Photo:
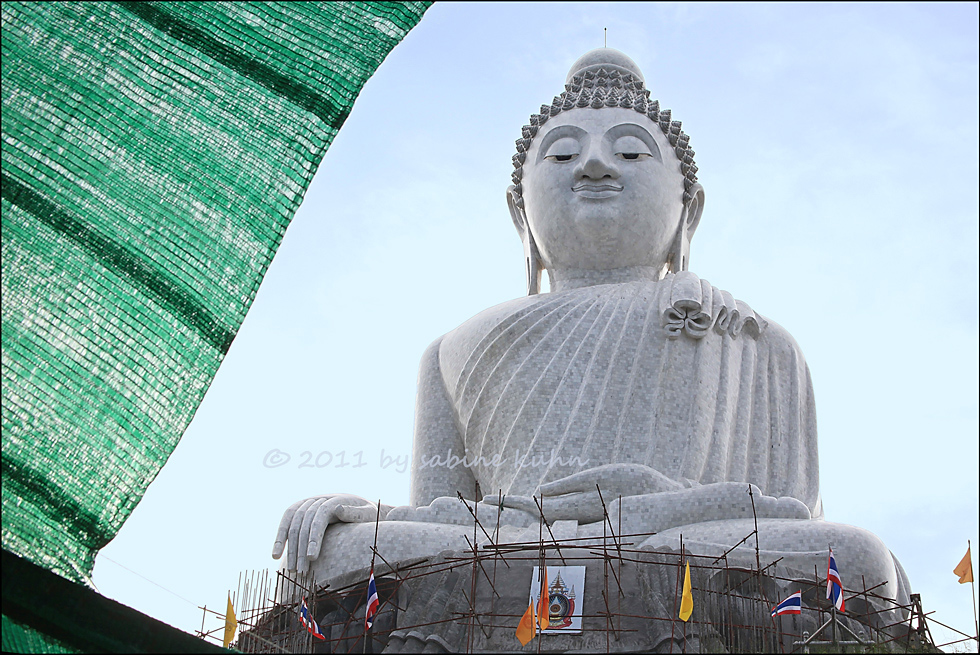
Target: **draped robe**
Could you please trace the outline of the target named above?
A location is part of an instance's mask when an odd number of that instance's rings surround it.
[[[328,528],[320,556],[311,565],[318,581],[334,579],[337,587],[363,577],[375,545],[388,563],[411,562],[469,548],[474,526],[455,498],[479,498],[478,493],[531,496],[539,485],[608,464],[643,464],[688,487],[724,482],[752,483],[767,496],[796,498],[808,507],[812,519],[823,519],[819,495],[815,409],[810,374],[798,345],[786,331],[692,273],[684,272],[661,280],[594,286],[517,299],[484,311],[436,341],[425,351],[420,368],[413,455],[411,505],[394,509],[377,527],[372,523],[337,523]],[[759,518],[724,503],[684,500],[675,492],[676,506],[651,512],[642,507],[652,496],[642,496],[620,520],[625,533],[651,533],[637,547],[653,552],[669,552],[683,541],[686,552],[725,558],[730,565],[752,571],[761,559],[786,580],[812,580],[814,564],[825,561],[829,544],[854,580],[867,580],[881,596],[908,603],[909,583],[899,563],[877,536],[854,526],[799,518]],[[538,521],[518,511],[516,522],[500,522],[499,543],[537,541]],[[557,539],[602,537],[605,526],[556,520],[548,529]],[[871,601],[882,626],[907,618],[888,601]],[[676,586],[672,576],[662,587],[645,589],[647,599],[671,598]],[[742,543],[756,529],[755,549]],[[500,520],[492,506],[485,525]]]
[[[815,410],[810,374],[798,345],[786,331],[692,273],[686,272],[660,280],[595,286],[517,299],[484,311],[434,343],[423,358],[420,374],[413,470],[412,505],[425,505],[438,496],[473,495],[476,481],[484,493],[531,495],[538,485],[609,463],[643,463],[680,483],[751,482],[769,496],[790,496],[805,503],[815,518],[820,516]]]

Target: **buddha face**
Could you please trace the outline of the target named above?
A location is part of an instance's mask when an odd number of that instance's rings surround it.
[[[640,113],[626,108],[570,109],[548,120],[529,147],[522,183],[525,215],[544,267],[550,270],[607,270],[639,266],[663,269],[688,209],[684,202],[684,182],[679,161],[658,125]]]

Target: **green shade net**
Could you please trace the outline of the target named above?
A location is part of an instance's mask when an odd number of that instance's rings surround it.
[[[3,614],[2,619],[3,648],[4,652],[26,653],[73,653],[82,651],[53,637],[33,630],[8,617]]]
[[[391,50],[419,20],[430,3],[2,2],[2,547],[76,582],[89,579],[97,551],[113,538],[177,444],[237,332],[269,264],[323,156],[368,78]]]

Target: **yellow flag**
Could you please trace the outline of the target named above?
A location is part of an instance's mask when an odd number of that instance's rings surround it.
[[[548,628],[550,624],[550,595],[548,581],[547,566],[543,567],[543,583],[541,587],[537,612],[542,632]]]
[[[516,631],[516,636],[523,646],[532,640],[535,635],[535,618],[534,603],[533,600],[529,602],[529,606],[521,619]]]
[[[689,562],[687,562],[685,572],[682,597],[679,615],[680,619],[686,622],[692,614],[693,610],[693,598],[691,584]]]
[[[224,648],[228,648],[229,644],[233,641],[237,627],[237,620],[229,594],[226,613],[225,626],[223,642]]]
[[[962,584],[974,581],[972,566],[972,561],[970,549],[968,545],[968,550],[958,565],[954,568],[953,573],[959,577],[958,583]]]

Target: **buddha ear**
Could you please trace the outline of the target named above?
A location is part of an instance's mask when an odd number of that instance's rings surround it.
[[[674,273],[689,270],[690,246],[693,235],[700,221],[704,206],[704,190],[700,184],[695,183],[687,191],[690,198],[686,201],[682,211],[681,218],[674,244],[668,257],[668,271]]]
[[[515,186],[511,185],[507,190],[506,194],[508,207],[512,219],[523,243],[525,260],[525,268],[527,284],[527,296],[539,294],[543,269],[525,212],[522,206],[523,202],[518,195]]]
[[[688,190],[691,197],[686,203],[685,214],[685,222],[688,239],[691,239],[700,222],[704,206],[704,190],[701,184],[695,183]]]
[[[507,205],[513,222],[523,242],[528,232],[528,225],[525,212],[520,205],[521,203],[515,185],[510,185],[506,192]]]

